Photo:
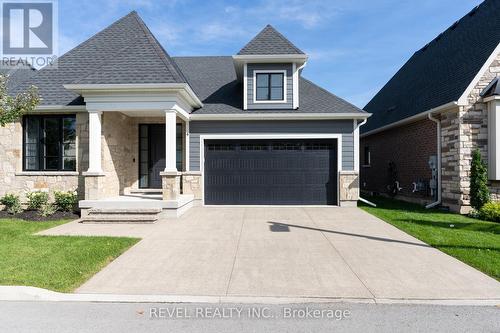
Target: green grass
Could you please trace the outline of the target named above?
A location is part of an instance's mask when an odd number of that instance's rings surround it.
[[[0,285],[22,285],[39,287],[62,292],[71,292],[138,241],[138,239],[130,238],[98,237],[70,236],[35,236],[34,233],[68,222],[69,221],[30,222],[14,219],[0,219]]]
[[[482,221],[457,214],[445,212],[433,209],[427,210],[421,206],[380,197],[375,197],[368,199],[377,204],[377,208],[361,204],[359,207],[409,234],[483,272],[500,281],[500,223]]]

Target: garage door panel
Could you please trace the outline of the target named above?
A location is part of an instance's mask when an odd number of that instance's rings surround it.
[[[274,140],[260,141],[246,140],[234,141],[210,140],[205,143],[205,163],[204,168],[205,190],[205,204],[336,204],[337,188],[337,146],[335,140]]]

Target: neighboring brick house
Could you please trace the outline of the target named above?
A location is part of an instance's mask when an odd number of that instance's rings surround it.
[[[398,186],[397,197],[409,201],[415,201],[431,206],[440,205],[464,214],[470,210],[469,190],[470,184],[470,163],[473,150],[479,148],[489,168],[489,185],[493,200],[500,198],[500,168],[500,85],[497,80],[500,75],[500,0],[486,0],[414,54],[363,109],[374,114],[361,129],[360,152],[361,172],[361,191],[386,193]],[[434,177],[429,163],[430,159],[435,167]],[[392,185],[395,179],[398,185]]]

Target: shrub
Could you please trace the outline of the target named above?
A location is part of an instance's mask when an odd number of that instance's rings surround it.
[[[480,218],[485,220],[497,222],[500,222],[500,202],[489,202],[484,204],[482,208],[479,210],[479,214]]]
[[[18,196],[14,194],[6,194],[0,199],[0,203],[4,205],[8,213],[13,214],[17,214],[22,212],[22,209],[20,201],[19,196]]]
[[[48,195],[49,194],[45,192],[35,191],[33,192],[29,192],[26,194],[27,198],[27,206],[28,210],[38,210],[43,206],[47,204],[49,199]]]
[[[55,205],[59,211],[72,212],[74,209],[76,205],[77,201],[77,195],[76,191],[72,191],[64,192],[57,191],[54,193],[55,201]]]
[[[481,157],[480,151],[476,149],[473,153],[472,160],[471,168],[470,185],[470,199],[471,205],[474,209],[479,210],[487,203],[490,199],[489,191],[487,185],[487,169]]]
[[[39,214],[44,217],[50,216],[54,214],[57,210],[57,207],[53,204],[46,202],[46,203],[42,205],[39,209]]]

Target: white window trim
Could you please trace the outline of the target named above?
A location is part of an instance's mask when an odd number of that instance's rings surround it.
[[[253,103],[256,104],[282,104],[287,103],[287,70],[253,70]],[[257,100],[256,97],[256,74],[269,74],[276,73],[282,73],[283,75],[283,95],[284,99],[282,100]]]
[[[282,134],[210,134],[200,135],[200,170],[202,177],[202,183],[204,183],[205,140],[223,140],[246,139],[337,139],[337,206],[340,206],[340,174],[342,171],[342,134],[334,133],[336,134],[328,133],[308,133],[304,134],[288,133],[284,133]],[[204,186],[202,186],[202,205],[205,206],[205,195]]]

